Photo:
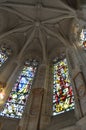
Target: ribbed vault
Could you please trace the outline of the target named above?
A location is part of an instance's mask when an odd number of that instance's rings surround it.
[[[8,38],[13,40],[14,39],[18,39],[16,40],[18,41],[14,40],[15,46],[16,46],[20,49],[18,57],[19,59],[24,54],[25,50],[35,53],[35,51],[38,51],[40,55],[41,55],[44,62],[46,62],[46,58],[51,58],[49,57],[53,54],[54,48],[55,50],[57,49],[56,53],[63,49],[66,48],[71,44],[69,43],[68,42],[72,21],[76,16],[76,12],[69,6],[68,5],[68,1],[65,2],[67,3],[63,3],[63,1],[59,0],[43,0],[45,1],[39,0],[15,0],[3,0],[5,1],[0,0],[0,22],[1,20],[0,26],[1,30],[0,31],[0,39]]]

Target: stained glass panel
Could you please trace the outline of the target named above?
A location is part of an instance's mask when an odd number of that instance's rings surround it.
[[[83,50],[86,50],[86,30],[84,29],[83,29],[80,35],[80,42],[81,46],[85,49]]]
[[[68,68],[67,61],[66,59],[62,59],[64,60],[56,61],[54,62],[53,73],[54,77],[53,86],[53,115],[56,115],[62,113],[66,111],[68,111],[72,109],[74,109],[74,98],[72,88],[71,81],[70,83]]]
[[[10,48],[4,46],[4,45],[0,47],[0,68],[3,64],[8,58],[12,53],[12,50]]]
[[[1,112],[0,114],[1,116],[5,116],[15,118],[21,118],[26,104],[31,88],[34,77],[37,69],[38,63],[37,61],[33,60],[34,61],[26,62],[24,66],[24,67],[18,77],[16,83],[15,83],[9,96],[6,103],[5,102],[4,108]]]

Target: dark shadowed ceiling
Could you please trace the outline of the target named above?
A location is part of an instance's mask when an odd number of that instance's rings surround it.
[[[46,57],[50,57],[56,53],[62,53],[69,44],[70,46],[70,43],[68,42],[70,35],[71,27],[72,23],[76,18],[77,17],[76,10],[78,10],[79,6],[79,0],[0,0],[0,39],[2,44],[3,42],[7,44],[7,41],[10,42],[16,46],[18,46],[15,48],[18,48],[19,57],[23,57],[22,56],[25,52],[36,53],[36,52],[44,59],[42,60],[46,60]]]

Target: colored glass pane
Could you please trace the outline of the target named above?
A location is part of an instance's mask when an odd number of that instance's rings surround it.
[[[83,29],[80,35],[80,42],[81,46],[85,49],[83,50],[86,50],[86,30],[84,29]]]
[[[31,88],[32,84],[37,68],[38,64],[37,61],[33,60],[34,61],[30,61],[29,63],[26,62],[23,69],[22,70],[17,79],[16,83],[15,83],[9,96],[6,103],[5,104],[4,108],[1,112],[0,114],[1,116],[5,116],[15,118],[21,118],[26,104]]]
[[[12,51],[11,49],[4,46],[1,46],[0,51],[0,67],[1,67],[3,63],[7,60],[10,55],[11,55]]]
[[[54,77],[53,86],[53,115],[56,115],[62,113],[66,111],[68,111],[72,109],[74,109],[74,99],[71,83],[69,77],[69,75],[67,61],[66,59],[62,59],[64,60],[56,61],[54,62],[53,73]]]

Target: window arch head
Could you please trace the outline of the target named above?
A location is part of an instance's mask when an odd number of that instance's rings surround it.
[[[67,59],[65,58],[61,59],[55,59],[53,63],[53,79],[54,77],[53,84],[53,115],[57,115],[58,114],[63,113],[72,109],[74,109],[74,98],[73,94],[72,87],[69,77],[69,72],[68,70]]]
[[[34,78],[37,70],[38,64],[39,63],[35,60],[27,60],[24,65],[18,77],[17,78],[17,79],[7,100],[2,111],[0,113],[1,116],[4,116],[14,118],[21,118],[24,110],[25,108],[26,103],[29,96],[33,81]]]
[[[12,49],[8,46],[6,44],[2,44],[0,47],[0,67],[4,64],[11,55],[12,53]]]

